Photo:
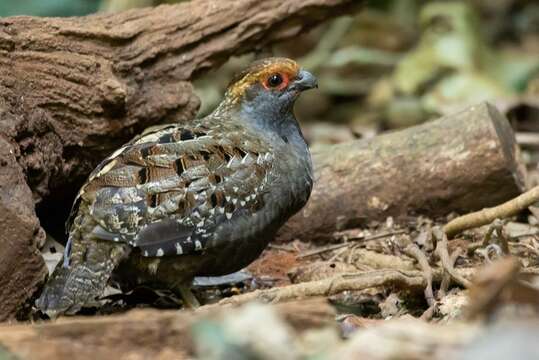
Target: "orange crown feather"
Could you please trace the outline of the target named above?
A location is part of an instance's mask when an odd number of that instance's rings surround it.
[[[295,61],[285,58],[273,57],[275,58],[268,58],[253,62],[249,67],[235,75],[229,84],[227,92],[227,95],[235,101],[238,101],[249,87],[255,83],[259,82],[263,84],[271,75],[277,73],[282,75],[289,79],[294,79],[300,70],[299,66]]]

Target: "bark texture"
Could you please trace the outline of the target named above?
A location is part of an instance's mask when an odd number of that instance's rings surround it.
[[[7,354],[28,360],[71,359],[191,359],[195,353],[190,331],[193,324],[202,319],[217,319],[231,310],[227,307],[207,312],[203,311],[195,313],[184,311],[135,310],[121,315],[101,317],[67,319],[33,326],[21,325],[0,327],[0,358],[4,359],[2,351]],[[325,299],[278,304],[271,307],[295,330],[300,332],[308,329],[335,326],[335,311]]]
[[[7,314],[14,315],[20,304],[21,299],[28,299],[47,273],[44,261],[37,249],[38,243],[44,241],[45,235],[34,212],[32,194],[25,182],[25,177],[21,167],[17,162],[16,155],[16,148],[8,141],[0,136],[0,320]]]
[[[361,225],[374,220],[383,220],[390,215],[397,218],[413,214],[424,214],[433,217],[446,215],[453,211],[464,213],[496,205],[521,194],[525,187],[525,169],[520,165],[518,147],[512,130],[507,120],[491,105],[485,103],[470,108],[462,112],[417,126],[376,137],[370,140],[361,140],[329,147],[313,154],[316,175],[314,189],[307,206],[281,229],[277,241],[284,242],[297,238],[306,241],[330,238],[334,232]]]
[[[354,0],[311,0],[299,1],[277,0],[235,0],[231,1],[199,0],[186,3],[134,10],[121,13],[74,18],[49,18],[17,17],[0,19],[0,157],[2,182],[0,186],[0,225],[4,226],[0,234],[0,321],[10,318],[44,278],[45,267],[35,248],[43,237],[33,205],[39,203],[38,212],[51,222],[50,226],[60,228],[74,194],[86,176],[102,158],[147,126],[163,122],[186,121],[193,118],[199,106],[199,101],[189,81],[202,72],[218,66],[230,56],[263,48],[271,43],[292,37],[328,18],[355,10],[361,2]]]

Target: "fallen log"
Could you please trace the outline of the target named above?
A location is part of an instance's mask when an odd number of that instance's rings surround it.
[[[44,233],[35,212],[34,203],[39,204],[37,209],[42,224],[56,237],[63,232],[63,223],[77,189],[97,163],[117,147],[147,126],[159,123],[185,121],[193,118],[199,106],[199,99],[194,93],[190,80],[205,71],[220,65],[231,56],[263,48],[275,42],[293,37],[326,19],[356,10],[361,3],[355,0],[314,0],[298,1],[276,0],[243,0],[231,1],[201,0],[110,14],[103,14],[77,18],[51,18],[17,17],[0,19],[0,176],[0,274],[0,321],[13,317],[18,308],[34,292],[44,278],[46,269],[35,244],[42,244]]]
[[[390,215],[397,218],[415,214],[423,214],[433,217],[446,215],[453,212],[465,213],[499,204],[520,194],[525,189],[525,170],[519,161],[519,152],[513,132],[507,120],[491,105],[484,103],[455,114],[411,128],[382,135],[369,140],[361,140],[327,147],[313,153],[316,178],[313,192],[307,206],[284,226],[279,233],[277,241],[284,242],[296,239],[307,241],[328,239],[337,231],[364,225],[373,220],[383,220]]]
[[[225,309],[213,308],[209,310],[197,312],[179,311],[171,310],[167,311],[150,309],[135,310],[119,315],[86,318],[80,317],[33,325],[0,325],[0,359],[9,359],[8,354],[18,358],[35,360],[56,359],[189,359],[193,358],[194,348],[192,337],[192,326],[198,321],[212,319],[216,319],[230,312],[230,308]],[[284,303],[272,306],[277,315],[296,331],[301,333],[305,330],[328,327],[336,328],[335,311],[326,299],[314,299],[308,301]]]

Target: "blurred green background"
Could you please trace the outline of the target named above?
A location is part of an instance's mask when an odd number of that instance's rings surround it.
[[[312,146],[339,142],[361,137],[369,137],[386,130],[413,125],[484,100],[492,102],[510,117],[516,130],[539,131],[539,1],[525,0],[422,1],[414,0],[383,0],[369,2],[363,11],[352,17],[343,17],[322,25],[290,43],[279,44],[258,54],[251,54],[232,59],[220,69],[197,79],[195,85],[202,100],[201,116],[211,110],[219,101],[232,74],[255,58],[272,54],[292,57],[319,76],[320,91],[305,94],[297,106],[298,117],[303,120],[306,136]],[[150,6],[179,1],[137,0],[1,0],[0,5],[0,16],[25,15],[50,16],[70,16],[119,11],[135,7]]]
[[[39,16],[72,16],[89,14],[97,11],[100,5],[100,1],[94,0],[2,0],[0,3],[0,16],[30,15]]]

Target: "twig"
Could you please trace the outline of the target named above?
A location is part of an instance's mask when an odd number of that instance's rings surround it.
[[[506,218],[515,215],[535,203],[539,201],[539,185],[509,201],[495,207],[485,209],[459,217],[454,219],[444,226],[443,230],[448,237],[452,237],[456,234],[462,231],[488,224],[498,218]]]
[[[398,230],[390,232],[382,233],[369,236],[363,236],[348,238],[347,240],[348,242],[332,245],[327,246],[322,248],[307,251],[297,256],[298,259],[312,256],[321,254],[326,252],[331,251],[352,245],[354,241],[360,241],[358,240],[367,241],[376,240],[384,238],[395,235],[403,234],[407,232],[404,230]]]
[[[381,233],[369,236],[364,236],[352,237],[348,238],[348,241],[359,241],[357,240],[368,241],[375,240],[388,237],[390,236],[404,234],[408,232],[405,230],[396,230],[394,231],[387,232],[385,233]]]
[[[531,237],[539,235],[539,232],[537,231],[535,231],[533,232],[524,233],[520,234],[511,236],[512,239],[518,239],[526,237]]]
[[[507,236],[504,231],[503,227],[505,222],[499,219],[495,219],[489,227],[482,241],[480,241],[469,244],[467,248],[468,254],[473,254],[473,252],[479,248],[486,247],[490,244],[492,240],[492,236],[496,230],[497,233],[497,238],[501,244],[501,249],[504,254],[509,255],[510,251]]]
[[[522,146],[533,147],[537,148],[538,146],[539,148],[539,134],[531,132],[517,132],[515,135],[517,143]]]
[[[493,232],[496,231],[498,240],[501,244],[501,247],[500,245],[502,251],[505,255],[509,255],[510,253],[508,242],[507,235],[504,230],[504,226],[505,224],[502,220],[498,219],[495,219],[491,225],[492,231],[490,231],[490,235],[488,241],[488,243],[490,243],[492,236]]]
[[[444,272],[440,286],[440,288],[438,292],[437,297],[439,300],[443,298],[446,294],[449,288],[451,277],[448,272]],[[462,248],[458,248],[451,254],[450,259],[450,261],[453,268],[455,263],[459,256],[461,256],[462,252]]]
[[[233,305],[237,305],[252,301],[259,301],[267,303],[274,303],[303,298],[321,296],[331,296],[346,291],[353,291],[362,290],[374,287],[385,286],[395,286],[411,288],[417,288],[425,286],[426,282],[420,271],[377,270],[368,272],[349,274],[341,274],[325,279],[307,282],[269,289],[257,290],[249,293],[238,295],[220,300],[217,304],[203,306],[199,309],[206,309],[212,306]]]
[[[329,264],[330,263],[334,261],[339,258],[342,254],[349,250],[350,249],[344,248],[336,252],[332,257],[328,259]]]
[[[435,313],[438,305],[436,302],[432,304],[434,305],[429,306],[429,307],[420,317],[420,319],[424,321],[428,321],[431,320]]]
[[[433,229],[433,234],[437,241],[435,252],[437,254],[441,261],[443,269],[450,275],[452,280],[453,280],[463,287],[467,288],[471,285],[470,281],[466,279],[456,272],[454,268],[448,253],[447,242],[447,236],[438,226]]]
[[[308,251],[305,252],[296,256],[299,259],[312,256],[321,254],[326,252],[331,251],[345,247],[347,247],[351,245],[351,243],[341,243],[339,244],[331,245],[321,248]]]
[[[290,246],[286,246],[274,244],[269,244],[268,246],[269,248],[284,251],[289,252],[293,252],[297,251],[292,247]]]
[[[350,251],[348,251],[348,255],[346,261],[347,264],[352,264],[352,260],[355,253],[358,247],[358,245],[356,242],[350,249]]]
[[[435,305],[435,300],[432,285],[433,272],[425,254],[421,251],[417,245],[412,243],[410,244],[404,249],[405,253],[417,260],[422,271],[424,277],[426,281],[426,286],[424,291],[426,300],[430,308]]]

